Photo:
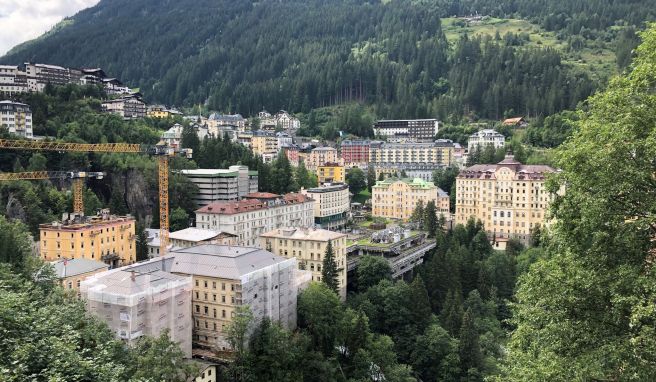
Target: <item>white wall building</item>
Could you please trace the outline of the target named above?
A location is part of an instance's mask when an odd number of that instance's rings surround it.
[[[350,209],[350,193],[347,185],[339,183],[337,184],[326,184],[320,187],[308,189],[301,189],[301,193],[315,200],[314,209],[314,223],[321,228],[328,229],[338,229],[343,227],[346,223],[348,213]]]
[[[489,145],[493,145],[494,149],[503,148],[505,144],[505,136],[492,129],[486,129],[477,132],[471,135],[468,140],[468,150],[471,154],[478,147],[479,151],[483,149]]]
[[[33,137],[32,113],[29,105],[21,103],[5,100],[0,102],[0,126],[8,129],[9,133],[11,133],[25,138],[32,139]]]
[[[236,200],[251,193],[257,192],[258,188],[258,172],[249,170],[247,166],[235,165],[225,169],[201,169],[181,170],[180,173],[184,175],[193,183],[198,187],[198,192],[194,199],[198,206],[204,206],[213,202]]]

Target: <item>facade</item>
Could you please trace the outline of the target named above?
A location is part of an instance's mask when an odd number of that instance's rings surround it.
[[[221,114],[217,113],[211,113],[208,119],[207,123],[210,129],[216,129],[221,126],[234,126],[237,131],[241,132],[245,131],[246,121],[240,114],[228,115]]]
[[[264,110],[258,113],[258,118],[260,118],[260,128],[264,130],[270,130],[272,131],[278,128],[285,130],[295,130],[300,128],[300,121],[287,112],[283,110],[279,110],[274,116]]]
[[[369,154],[371,142],[367,140],[368,141],[356,140],[344,140],[341,144],[340,151],[341,149],[341,158],[345,164],[361,164],[369,162]]]
[[[445,192],[445,191],[438,187],[437,190],[438,195],[436,202],[436,207],[438,218],[441,214],[448,221],[452,220],[451,216],[450,207],[450,198],[449,194]]]
[[[265,163],[269,163],[277,156],[278,150],[278,138],[273,133],[269,133],[262,131],[258,131],[253,133],[251,140],[251,149],[256,155],[260,155]]]
[[[165,119],[172,117],[176,115],[181,115],[182,113],[178,111],[173,109],[169,109],[162,105],[152,105],[147,108],[147,116],[151,118]]]
[[[179,151],[182,137],[183,127],[182,125],[176,123],[170,128],[166,131],[161,134],[161,139],[169,146],[173,148],[175,152]]]
[[[298,166],[299,164],[299,155],[300,149],[298,145],[292,144],[291,144],[281,147],[281,149],[285,155],[286,155],[292,166]]]
[[[553,196],[547,192],[545,185],[547,175],[556,171],[553,167],[542,165],[524,165],[515,160],[513,156],[509,155],[502,161],[497,164],[475,165],[462,170],[456,180],[456,207],[455,220],[456,224],[466,224],[469,218],[473,218],[481,221],[490,237],[503,238],[516,238],[528,243],[532,230],[539,226],[544,226],[546,222],[546,213]]]
[[[299,266],[311,272],[313,281],[321,281],[323,260],[325,256],[328,241],[332,244],[335,262],[339,270],[338,281],[340,299],[345,302],[346,296],[347,277],[346,250],[346,235],[344,234],[323,229],[312,229],[306,228],[284,227],[264,233],[260,236],[260,246],[268,251],[285,258],[295,258]]]
[[[507,126],[511,126],[517,128],[524,128],[528,126],[528,122],[522,117],[513,117],[515,118],[511,118],[505,119],[502,123],[502,125]]]
[[[7,128],[8,132],[31,140],[33,136],[32,113],[29,105],[21,103],[5,100],[0,102],[0,127],[4,127]]]
[[[325,163],[317,167],[317,175],[319,184],[336,182],[339,183],[345,183],[345,167],[340,165],[336,163]]]
[[[389,178],[383,181],[378,181],[372,188],[372,216],[403,220],[406,220],[410,218],[419,200],[422,200],[424,205],[431,201],[438,205],[438,188],[431,182],[427,182],[417,178],[413,179],[407,178],[400,179],[396,178]]]
[[[316,171],[319,166],[328,163],[339,163],[338,153],[336,149],[331,147],[317,147],[311,151],[305,164],[308,169],[312,171]]]
[[[16,94],[27,92],[27,77],[26,73],[20,70],[18,66],[6,65],[0,65],[0,94],[7,96],[12,96]]]
[[[505,136],[492,129],[486,129],[477,132],[471,135],[468,140],[468,150],[470,153],[477,149],[481,150],[490,145],[491,145],[496,149],[504,147],[505,143]]]
[[[236,200],[250,193],[257,192],[258,188],[258,172],[249,170],[247,166],[234,165],[226,169],[204,169],[182,170],[179,172],[184,175],[193,183],[198,187],[198,192],[194,199],[198,206],[204,206],[216,201],[223,201]]]
[[[370,150],[370,162],[375,166],[380,164],[385,165],[393,165],[417,163],[428,164],[437,164],[445,167],[451,165],[453,161],[454,146],[453,142],[446,140],[438,140],[431,143],[380,143],[372,144]]]
[[[164,330],[168,330],[171,340],[177,342],[186,357],[192,358],[192,321],[191,306],[192,278],[188,276],[176,275],[164,270],[160,259],[156,259],[157,265],[150,264],[150,269],[143,263],[95,274],[83,281],[80,288],[81,297],[86,303],[87,311],[106,323],[115,335],[128,344],[133,344],[144,336],[158,337]]]
[[[319,187],[308,189],[302,189],[300,192],[315,201],[313,210],[314,218],[314,224],[322,228],[329,229],[338,229],[342,228],[346,225],[348,214],[350,207],[350,193],[347,184],[325,184]]]
[[[260,234],[280,227],[291,226],[308,227],[312,225],[314,220],[313,211],[315,201],[301,194],[293,193],[282,195],[263,193],[255,193],[246,196],[244,200],[233,202],[215,202],[196,210],[196,227],[204,229],[217,230],[237,235],[237,245],[256,245]]]
[[[169,233],[169,239],[172,246],[179,248],[186,248],[198,245],[208,244],[227,245],[231,246],[236,244],[236,236],[233,234],[217,231],[207,230],[191,227],[185,229]]]
[[[64,259],[57,260],[51,262],[60,284],[63,289],[79,291],[81,283],[84,280],[88,277],[98,273],[106,271],[109,269],[108,265],[102,262],[94,260],[81,258],[68,260]]]
[[[435,170],[444,168],[443,165],[436,163],[413,163],[401,164],[386,163],[382,164],[375,164],[374,169],[376,179],[379,179],[380,175],[383,174],[385,178],[390,177],[398,177],[419,178],[428,182],[433,181],[433,174]]]
[[[276,132],[277,146],[277,151],[280,151],[282,148],[293,144],[293,138],[288,134],[284,132],[278,132],[277,134]]]
[[[40,225],[40,255],[44,261],[54,261],[62,259],[89,259],[102,261],[113,268],[130,264],[136,261],[135,226],[135,220],[130,216],[120,216],[110,215],[108,210],[104,210],[96,216],[90,217],[64,214],[64,219],[60,222]]]
[[[414,120],[379,120],[374,125],[374,132],[376,136],[387,137],[404,137],[413,138],[419,140],[432,141],[439,130],[439,122],[435,119],[416,119]]]
[[[103,111],[119,115],[125,119],[142,118],[146,116],[146,106],[139,96],[135,95],[127,95],[115,99],[103,101],[102,104]]]

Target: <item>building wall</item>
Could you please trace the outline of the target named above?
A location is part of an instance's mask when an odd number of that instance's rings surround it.
[[[135,226],[135,220],[127,218],[110,221],[105,221],[96,223],[71,225],[56,225],[48,224],[40,226],[40,254],[43,260],[50,261],[66,258],[70,259],[81,258],[91,259],[111,263],[103,258],[108,252],[117,254],[120,258],[111,266],[120,266],[130,264],[136,261]]]
[[[437,203],[437,187],[431,182],[424,182],[427,187],[415,187],[402,180],[392,181],[394,182],[380,181],[372,188],[372,216],[406,220],[410,218],[419,200],[423,201],[424,205],[431,201]]]
[[[325,229],[337,229],[342,227],[346,224],[347,214],[350,209],[350,195],[348,187],[344,186],[338,186],[322,187],[304,190],[301,190],[301,193],[315,200],[313,211],[314,217],[314,223]]]
[[[334,165],[319,165],[317,169],[318,184],[337,182],[336,183],[345,183],[345,170],[344,166]]]
[[[312,150],[309,156],[307,161],[305,162],[306,166],[309,170],[315,171],[318,167],[327,163],[338,163],[339,159],[337,153],[337,149],[323,147]]]
[[[276,234],[273,232],[268,232],[264,237],[260,237],[260,247],[282,257],[297,259],[298,265],[306,270],[311,272],[313,281],[321,281],[323,261],[326,251],[328,240],[317,240],[294,238],[287,237],[283,234]],[[346,249],[346,235],[342,234],[337,234],[339,237],[331,241],[337,266],[340,270],[338,277],[339,291],[340,298],[345,302],[346,296],[347,274]]]
[[[376,163],[387,164],[422,163],[431,164],[438,164],[444,166],[448,166],[452,164],[453,160],[454,147],[451,145],[437,145],[429,143],[409,143],[405,144],[383,144],[370,147],[370,162]]]
[[[483,130],[478,132],[471,135],[468,140],[468,150],[470,153],[477,148],[481,150],[487,146],[491,145],[496,149],[504,147],[505,143],[505,137],[501,134],[493,130]]]
[[[12,102],[0,102],[0,126],[6,127],[10,133],[30,139],[33,138],[32,112],[29,106],[25,104]]]
[[[348,163],[369,163],[369,159],[370,141],[343,141],[340,149],[341,151],[341,157],[345,164]]]
[[[377,121],[374,125],[374,134],[381,136],[385,136],[406,135],[412,138],[423,140],[432,140],[438,132],[439,126],[439,122],[434,119],[419,119],[417,120],[383,120]]]
[[[91,276],[105,271],[108,269],[99,269],[94,271],[76,275],[72,276],[64,277],[59,279],[59,282],[63,289],[72,290],[79,292],[80,286],[82,281]]]

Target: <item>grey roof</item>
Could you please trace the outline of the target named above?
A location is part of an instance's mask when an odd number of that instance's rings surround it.
[[[99,275],[97,285],[103,284],[102,293],[111,293],[121,295],[132,295],[143,292],[147,292],[150,288],[164,285],[170,282],[181,281],[186,279],[186,277],[173,274],[165,271],[157,270],[149,270],[137,269],[134,267],[126,267],[107,272]]]
[[[447,197],[449,196],[445,191],[438,187],[437,189],[438,197]]]
[[[170,252],[170,256],[176,258],[171,265],[170,272],[202,276],[215,277],[230,279],[237,279],[249,273],[288,260],[275,255],[270,252],[258,248],[218,245],[200,245]]]
[[[51,262],[54,268],[58,278],[75,276],[99,270],[101,269],[106,270],[108,269],[108,265],[104,263],[95,260],[78,258],[79,259],[64,260],[64,259]]]

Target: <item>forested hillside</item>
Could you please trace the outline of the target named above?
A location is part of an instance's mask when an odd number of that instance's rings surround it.
[[[654,16],[654,1],[502,1],[407,1],[369,2],[358,0],[297,0],[248,2],[232,0],[140,0],[104,0],[94,7],[79,13],[55,32],[13,49],[0,62],[17,64],[28,60],[80,67],[99,66],[133,86],[138,86],[149,101],[181,105],[205,104],[212,109],[251,115],[262,109],[307,112],[314,108],[359,100],[372,105],[378,117],[437,116],[442,119],[465,116],[497,119],[505,114],[548,115],[563,109],[572,109],[595,90],[597,79],[576,66],[563,63],[561,51],[550,47],[528,46],[522,36],[491,36],[481,39],[463,38],[453,44],[448,43],[440,24],[441,17],[474,13],[529,19],[554,34],[573,50],[584,45],[616,49],[622,65],[636,42],[630,29],[622,25],[639,25]]]

